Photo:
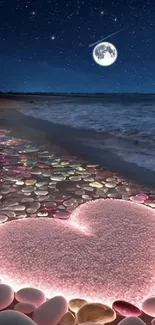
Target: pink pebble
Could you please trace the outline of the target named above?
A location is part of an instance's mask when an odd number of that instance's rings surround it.
[[[14,298],[14,293],[13,289],[9,286],[5,284],[0,284],[0,310],[2,310],[6,308],[13,302]]]
[[[142,303],[142,309],[144,313],[152,317],[155,317],[155,297],[151,297],[147,299]]]
[[[57,296],[55,297],[50,299],[41,306],[34,311],[33,318],[37,325],[57,325],[59,322],[61,318],[68,310],[68,304],[65,298],[61,296]]]
[[[138,194],[135,196],[145,201],[146,200],[149,198],[148,195],[141,193],[139,194]]]
[[[24,314],[29,315],[29,314],[33,313],[36,308],[35,305],[28,303],[17,303],[14,307],[15,310]]]
[[[155,320],[154,318],[151,322],[151,325],[155,325]]]
[[[31,320],[28,316],[24,315],[19,312],[10,310],[6,310],[8,311],[4,311],[0,312],[0,325],[36,325],[33,320]]]
[[[43,304],[46,300],[46,297],[44,293],[40,290],[35,288],[28,287],[26,288],[20,289],[16,294],[15,292],[15,297],[17,301],[24,303],[28,303],[33,304],[37,307],[38,307]]]
[[[137,317],[134,317],[130,316],[132,317],[127,317],[123,319],[123,320],[118,323],[118,325],[146,325],[146,323],[144,323],[141,319]]]
[[[119,314],[126,317],[127,316],[137,316],[141,315],[141,310],[132,304],[128,302],[122,300],[118,300],[113,303],[112,308]]]

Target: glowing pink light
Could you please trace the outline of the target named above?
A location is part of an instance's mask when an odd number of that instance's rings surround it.
[[[24,286],[32,286],[43,290],[49,298],[57,295],[63,295],[68,299],[79,297],[92,301],[100,301],[109,304],[116,300],[126,300],[141,307],[139,303],[149,296],[155,294],[155,274],[154,270],[155,258],[155,211],[144,206],[131,202],[120,200],[101,199],[83,204],[72,213],[70,220],[65,221],[47,218],[17,220],[4,224],[0,226],[0,270],[1,278],[8,284],[12,285],[14,290],[20,289]]]

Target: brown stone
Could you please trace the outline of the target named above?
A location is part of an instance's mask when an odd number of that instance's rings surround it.
[[[79,324],[84,323],[90,322],[93,323],[98,323],[102,324],[111,322],[116,319],[116,314],[114,310],[106,305],[105,305],[98,303],[88,303],[81,307],[77,313],[77,320]]]
[[[62,317],[59,322],[59,325],[75,325],[76,323],[76,321],[74,315],[70,312],[69,311],[65,313]]]
[[[84,305],[87,304],[87,301],[83,299],[78,298],[74,298],[76,299],[73,299],[69,301],[69,308],[72,312],[77,313],[80,308]]]

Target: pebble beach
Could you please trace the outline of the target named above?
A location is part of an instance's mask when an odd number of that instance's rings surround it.
[[[154,221],[155,213],[155,189],[152,182],[152,186],[136,180],[127,178],[121,173],[96,162],[89,161],[56,143],[54,137],[53,142],[47,132],[24,125],[14,121],[10,116],[15,115],[21,103],[7,100],[3,100],[0,105],[0,243],[1,247],[0,260],[0,324],[7,325],[11,317],[12,324],[31,325],[71,325],[87,323],[96,324],[145,325],[155,325],[155,279],[154,272],[155,254],[153,249],[154,245],[155,231]]]

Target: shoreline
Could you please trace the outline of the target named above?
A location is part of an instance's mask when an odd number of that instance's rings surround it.
[[[132,195],[135,200],[136,196],[141,200],[146,198],[150,194],[150,198],[154,204],[153,209],[155,206],[155,192],[153,188],[145,189],[141,186],[138,187],[134,180],[129,179],[127,184],[127,178],[123,179],[123,163],[115,160],[111,153],[101,149],[90,147],[84,143],[84,139],[93,139],[93,133],[90,131],[81,130],[72,128],[59,125],[25,116],[17,111],[16,108],[8,109],[0,109],[0,128],[12,131],[8,137],[9,141],[14,141],[14,137],[19,138],[19,143],[5,145],[2,138],[2,146],[1,150],[2,158],[1,162],[2,170],[2,180],[5,179],[4,192],[2,189],[2,202],[1,207],[3,212],[8,218],[8,222],[14,220],[25,218],[36,218],[41,217],[48,218],[67,219],[74,209],[73,205],[78,206],[86,201],[93,200],[97,198],[114,198],[113,194],[121,195],[121,199],[128,200]],[[101,192],[105,187],[106,181],[111,184],[116,182],[118,191],[114,193],[114,187],[106,189],[105,193]],[[153,318],[143,313],[140,318],[149,325]],[[40,183],[40,190],[34,194],[34,182]],[[110,325],[116,325],[124,317],[117,315],[117,318]],[[96,168],[89,164],[95,164],[101,159],[104,163]],[[29,140],[31,142],[32,152],[24,150],[28,144]],[[95,182],[103,187],[92,186],[92,191],[86,191],[91,188],[90,182]],[[62,176],[64,176],[60,183],[55,185],[53,181]],[[15,155],[11,154],[11,146],[15,147]],[[17,203],[17,211],[15,206],[13,209],[11,203]],[[124,187],[128,187],[130,194],[125,191]],[[84,170],[78,169],[80,165],[84,166]],[[37,143],[39,152],[34,150]],[[5,209],[10,203],[10,211]],[[56,151],[56,156],[53,160],[52,156]],[[119,168],[121,168],[121,173],[117,173]],[[25,187],[30,189],[25,192]],[[111,161],[113,164],[108,167]],[[145,205],[145,202],[138,202]],[[85,176],[81,176],[84,171]],[[7,143],[7,132],[6,134],[6,141]],[[49,153],[45,151],[49,149]],[[54,160],[54,165],[51,164]],[[67,162],[67,165],[62,165]],[[41,171],[38,175],[38,170]],[[10,174],[13,174],[7,178]]]
[[[116,173],[130,181],[135,182],[139,185],[149,187],[155,190],[155,172],[143,167],[138,166],[134,163],[126,162],[118,156],[113,153],[108,149],[104,148],[104,135],[102,140],[100,135],[98,135],[94,130],[85,130],[68,126],[57,124],[44,120],[24,115],[18,111],[19,106],[16,102],[10,107],[2,109],[2,104],[0,104],[0,125],[9,127],[14,130],[15,134],[20,136],[25,134],[30,137],[30,133],[32,140],[34,136],[40,142],[50,145],[51,143],[62,150],[87,161],[93,164],[98,164],[111,172]],[[96,147],[92,144],[96,140]],[[18,124],[18,130],[16,129]],[[7,107],[8,103],[6,103]]]

